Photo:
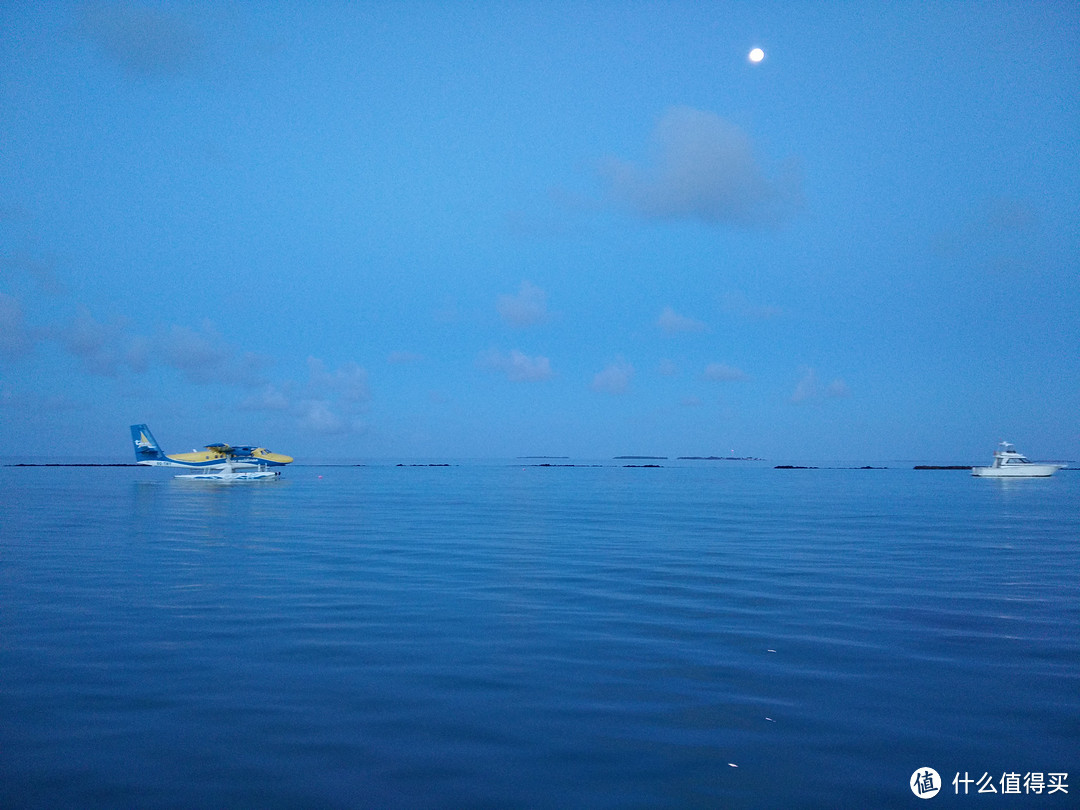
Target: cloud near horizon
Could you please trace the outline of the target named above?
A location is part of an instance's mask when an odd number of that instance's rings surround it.
[[[273,412],[274,411],[288,411],[291,407],[291,399],[290,394],[292,387],[291,383],[280,385],[268,383],[255,393],[245,398],[240,404],[240,408],[244,410]]]
[[[687,107],[677,107],[668,110],[659,121],[653,135],[655,155],[652,165],[642,166],[616,158],[608,158],[600,167],[600,178],[606,182],[609,201],[646,219],[661,220],[696,219],[707,223],[740,226],[774,226],[789,218],[802,204],[801,180],[793,167],[789,167],[772,179],[767,176],[759,165],[749,136],[734,124],[712,113]]]
[[[364,402],[370,398],[366,370],[354,362],[350,361],[343,364],[333,372],[327,370],[325,362],[320,359],[309,356],[307,364],[309,374],[308,389],[318,397],[334,396],[351,403]]]
[[[34,342],[26,323],[20,301],[14,297],[0,291],[0,357],[8,359],[16,359],[26,356],[33,350]]]
[[[162,6],[130,2],[107,2],[100,0],[83,5],[77,29],[108,58],[133,74],[146,77],[179,75],[193,67],[208,52],[203,32],[179,15]]]
[[[298,422],[301,428],[325,436],[341,436],[350,434],[363,433],[366,429],[364,422],[358,418],[351,418],[334,409],[329,402],[322,400],[302,400],[298,405],[300,411]]]
[[[130,333],[130,321],[123,317],[106,323],[96,321],[85,307],[81,307],[73,320],[58,331],[57,337],[70,354],[80,359],[88,372],[97,376],[116,377],[124,368],[136,373],[142,373],[148,370],[151,352],[150,343],[145,337]]]
[[[804,367],[801,378],[796,385],[791,397],[793,403],[800,403],[823,399],[841,399],[851,397],[850,391],[845,381],[840,378],[833,379],[827,386],[823,386],[820,382],[815,369],[811,367]]]
[[[748,377],[745,372],[738,368],[726,364],[713,362],[706,365],[702,375],[708,380],[724,382],[742,381],[746,381]]]
[[[371,395],[366,370],[355,362],[346,362],[331,370],[321,358],[307,358],[307,380],[301,386],[291,380],[270,382],[266,371],[275,363],[271,357],[240,349],[229,342],[208,318],[195,327],[173,323],[159,328],[152,335],[140,334],[126,315],[105,321],[96,319],[87,306],[79,305],[74,316],[60,323],[34,329],[26,325],[20,300],[0,291],[0,358],[15,363],[33,352],[40,341],[54,342],[69,356],[79,361],[87,375],[107,378],[138,377],[158,368],[173,369],[188,384],[249,390],[236,405],[243,410],[291,414],[302,429],[333,435],[364,432],[367,428],[361,416]],[[7,408],[74,407],[69,403],[33,398],[11,385],[6,385],[0,403]]]
[[[675,312],[671,306],[665,306],[656,323],[659,328],[669,335],[681,333],[698,333],[707,331],[707,326],[703,322],[682,315]]]
[[[163,364],[181,372],[189,382],[200,384],[221,383],[246,387],[254,387],[268,382],[264,370],[273,363],[270,358],[251,352],[239,352],[227,342],[211,321],[205,319],[199,329],[173,324],[158,339],[159,353]]]
[[[304,430],[323,435],[336,436],[365,433],[368,427],[362,416],[371,397],[366,369],[354,362],[346,362],[331,372],[323,360],[309,355],[307,362],[308,379],[302,387],[288,380],[278,384],[266,384],[242,402],[240,407],[246,410],[289,413],[294,417],[297,425]]]
[[[629,390],[629,386],[635,372],[633,366],[624,360],[619,359],[606,367],[595,375],[590,386],[594,391],[611,395],[620,395],[625,393]]]
[[[390,352],[387,357],[387,363],[393,365],[412,365],[421,363],[425,361],[424,355],[406,350],[396,350]]]
[[[784,316],[783,308],[771,305],[751,303],[741,292],[732,292],[723,296],[723,307],[725,311],[735,316],[748,320],[768,320]]]
[[[300,427],[324,435],[341,435],[363,433],[368,427],[361,417],[361,413],[370,396],[366,369],[351,361],[344,363],[333,371],[328,370],[324,360],[309,356],[307,363],[309,377],[306,390],[308,396],[300,400],[296,406]]]
[[[544,290],[527,281],[522,281],[518,293],[514,295],[500,295],[497,304],[497,309],[504,322],[515,328],[524,328],[542,323],[548,319],[547,302],[547,295]]]
[[[175,324],[164,326],[151,336],[136,332],[130,319],[124,316],[105,321],[97,320],[87,307],[80,306],[74,316],[66,322],[39,330],[41,338],[54,340],[71,356],[81,361],[86,372],[95,376],[115,378],[126,372],[141,375],[160,365],[179,372],[187,382],[199,385],[218,384],[246,387],[260,386],[268,382],[265,371],[272,363],[271,358],[252,352],[242,352],[229,343],[210,319],[204,319],[197,327]],[[0,320],[14,321],[16,314],[5,314],[4,302],[0,299]]]
[[[515,382],[537,382],[549,379],[553,376],[549,358],[542,356],[531,357],[516,349],[506,354],[493,349],[482,354],[478,361],[480,366],[489,370],[504,373],[508,380]]]

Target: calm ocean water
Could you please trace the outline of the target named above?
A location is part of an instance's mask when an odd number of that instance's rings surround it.
[[[177,482],[166,469],[0,467],[0,807],[503,808],[881,807],[932,806],[1065,808],[1080,806],[1080,473],[1066,470],[1051,479],[1007,482],[975,479],[964,472],[829,469],[785,471],[748,463],[663,463],[663,468],[525,466],[512,462],[445,466],[290,467],[279,481],[224,485]],[[1067,774],[1068,791],[1002,795],[1008,773]],[[927,806],[908,787],[915,769],[936,769],[946,785]],[[953,775],[991,776],[999,795],[954,795]]]

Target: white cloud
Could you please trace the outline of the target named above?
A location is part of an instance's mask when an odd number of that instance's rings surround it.
[[[21,284],[28,280],[33,288],[50,296],[62,296],[66,290],[56,274],[56,260],[47,257],[43,258],[28,252],[18,250],[13,252],[0,254],[0,275],[4,276],[6,281]],[[1,212],[0,213],[0,224],[5,220]]]
[[[232,354],[232,350],[209,320],[204,320],[199,331],[180,325],[172,325],[161,338],[162,357],[164,364],[182,372],[191,382],[228,382],[227,366]]]
[[[715,362],[707,364],[703,372],[703,376],[708,380],[724,382],[740,381],[744,381],[748,379],[747,375],[741,369],[725,364]]]
[[[347,362],[332,372],[327,371],[325,363],[320,359],[310,356],[307,361],[309,375],[308,388],[315,398],[323,398],[327,396],[333,396],[350,403],[358,403],[366,401],[370,395],[368,387],[366,370],[354,362]]]
[[[799,403],[826,398],[831,399],[846,398],[850,396],[850,391],[845,381],[839,378],[834,379],[826,386],[821,385],[815,368],[805,367],[791,397],[792,402]]]
[[[989,201],[985,217],[987,223],[992,230],[1010,232],[1023,232],[1031,230],[1038,222],[1036,211],[1027,203],[1017,199],[1006,197],[1000,197]]]
[[[671,334],[680,333],[703,332],[708,329],[703,322],[678,314],[668,305],[663,310],[657,321],[657,325],[666,333]]]
[[[267,384],[254,394],[243,400],[241,404],[241,409],[257,411],[286,411],[290,409],[291,403],[287,392],[280,387],[272,384]]]
[[[492,350],[481,355],[479,362],[481,366],[494,371],[505,373],[508,379],[515,382],[534,382],[546,380],[553,376],[549,358],[542,356],[530,357],[519,350],[514,349],[507,354]]]
[[[500,295],[497,304],[497,309],[504,322],[516,328],[523,328],[544,322],[548,318],[547,305],[547,295],[545,291],[527,281],[522,281],[517,295]]]
[[[170,326],[148,350],[152,349],[160,355],[160,361],[165,365],[181,372],[188,381],[198,384],[222,384],[246,387],[260,386],[267,383],[265,369],[272,364],[271,358],[251,352],[239,352],[227,342],[211,321],[205,319],[198,329],[176,324]]]
[[[178,15],[160,6],[129,2],[106,2],[102,0],[84,5],[79,23],[79,30],[107,56],[132,73],[145,76],[164,76],[181,74],[198,61],[207,50],[201,31]]]
[[[845,381],[839,378],[832,381],[826,388],[825,395],[828,398],[846,398],[851,396],[850,391]]]
[[[240,404],[246,410],[290,413],[294,417],[301,429],[314,433],[336,436],[361,433],[368,428],[362,418],[370,396],[366,370],[354,362],[347,362],[332,370],[320,358],[308,357],[307,362],[308,379],[304,385],[298,386],[292,381],[264,385]]]
[[[299,421],[301,427],[312,432],[324,435],[343,435],[351,432],[351,426],[347,420],[333,410],[328,402],[321,400],[305,400],[299,403]]]
[[[81,361],[85,370],[94,375],[115,378],[126,372],[142,374],[157,366],[163,366],[180,372],[187,381],[198,384],[219,384],[244,387],[262,386],[267,382],[265,370],[273,363],[270,357],[251,352],[238,352],[221,334],[209,320],[204,320],[197,328],[175,324],[163,328],[153,337],[134,332],[132,321],[125,316],[100,321],[84,306],[78,307],[76,314],[65,322],[36,330],[28,329],[23,322],[21,309],[17,300],[0,293],[0,355],[16,356],[31,350],[33,341],[46,338],[56,341],[67,353]]]
[[[658,373],[664,376],[677,376],[679,373],[678,365],[671,359],[662,359],[659,364],[657,369]]]
[[[735,125],[712,113],[684,107],[669,109],[661,119],[654,133],[656,153],[653,165],[644,168],[612,157],[601,168],[611,201],[645,218],[662,220],[697,219],[709,223],[745,226],[774,225],[788,218],[801,203],[801,182],[792,169],[773,179],[768,178],[759,166],[749,137]]]
[[[137,372],[144,372],[148,369],[150,352],[149,343],[144,337],[130,334],[130,325],[125,319],[116,319],[109,323],[102,323],[94,319],[87,309],[82,308],[73,320],[58,332],[59,340],[71,354],[81,359],[89,372],[101,376],[116,377],[121,369],[128,368]]]
[[[0,292],[0,357],[15,359],[29,354],[33,347],[33,342],[25,323],[22,308],[18,299]]]
[[[152,338],[134,332],[129,318],[121,317],[106,321],[97,320],[86,307],[80,307],[76,315],[66,323],[43,331],[56,340],[68,353],[82,361],[87,372],[99,376],[116,377],[126,370],[140,375],[159,365],[179,371],[188,382],[205,385],[214,384],[244,387],[262,386],[267,383],[266,370],[273,362],[271,358],[252,352],[238,352],[221,334],[210,320],[204,320],[197,328],[175,324],[166,327]]]
[[[620,358],[596,374],[592,380],[591,387],[593,391],[614,395],[620,395],[627,392],[635,372],[633,366]]]
[[[750,320],[768,320],[779,317],[784,314],[781,308],[769,305],[751,303],[742,293],[735,292],[724,295],[723,306],[726,311],[738,317]]]
[[[235,385],[246,387],[264,386],[267,382],[266,370],[274,364],[274,360],[266,355],[250,352],[244,352],[230,362],[231,372],[229,382]]]
[[[22,414],[46,415],[54,413],[85,410],[87,404],[76,401],[65,394],[46,395],[31,391],[22,390],[10,383],[0,380],[0,407]]]
[[[394,365],[411,365],[420,363],[424,361],[424,356],[419,354],[407,351],[391,351],[387,358],[388,363]]]
[[[792,402],[799,403],[815,398],[818,394],[818,390],[819,386],[816,373],[813,368],[805,368],[800,379],[796,385],[791,397]]]

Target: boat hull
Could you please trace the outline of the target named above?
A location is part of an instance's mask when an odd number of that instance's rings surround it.
[[[1062,466],[1055,464],[1024,464],[1011,467],[1007,466],[1001,467],[972,467],[972,475],[976,477],[1015,478],[1035,478],[1052,476]]]

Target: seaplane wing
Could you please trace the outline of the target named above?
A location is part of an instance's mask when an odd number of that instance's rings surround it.
[[[201,451],[195,450],[189,453],[165,454],[146,424],[131,425],[131,434],[137,463],[141,465],[198,468],[232,473],[285,465],[293,461],[292,457],[272,452],[264,448],[247,446],[233,446],[221,443],[208,445]]]

